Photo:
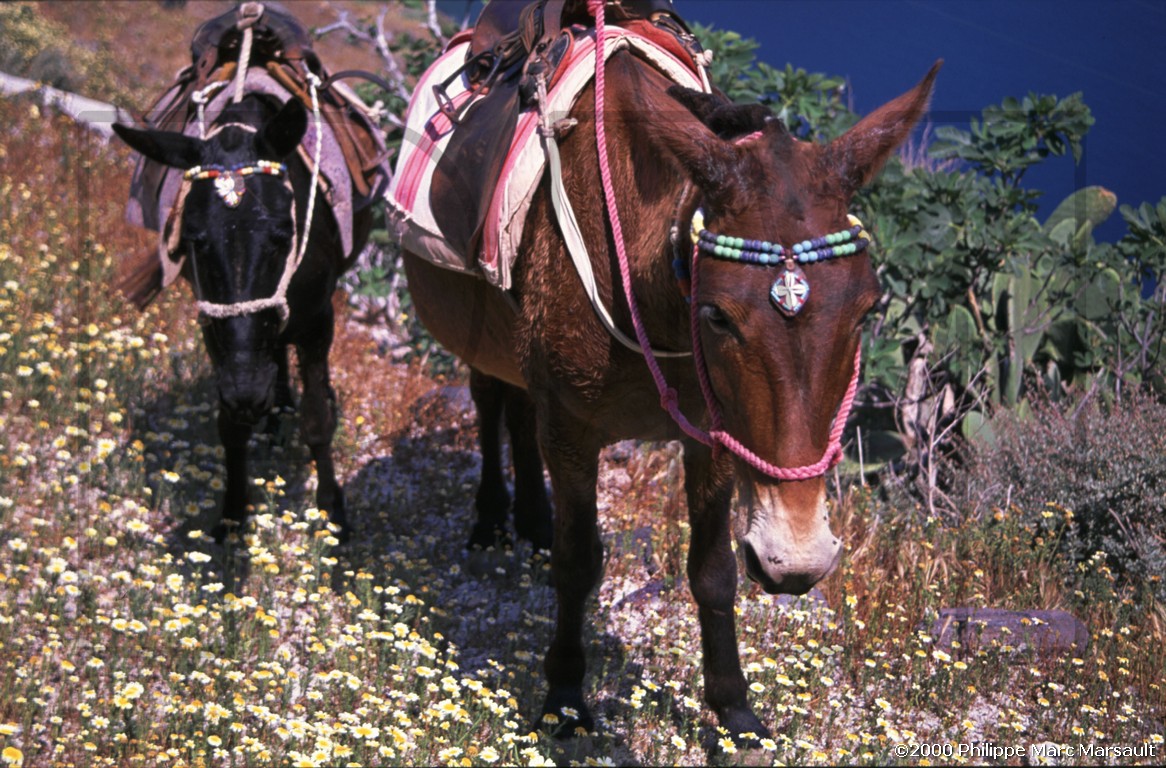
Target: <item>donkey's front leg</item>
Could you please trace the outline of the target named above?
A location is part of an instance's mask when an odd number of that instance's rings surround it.
[[[220,521],[213,529],[213,536],[220,545],[231,534],[240,533],[245,522],[249,481],[248,458],[248,444],[253,431],[251,425],[236,421],[224,404],[220,402],[217,422],[219,437],[224,448],[226,477],[225,482],[225,492]]]
[[[768,732],[752,711],[747,700],[747,686],[740,664],[735,627],[734,608],[737,579],[737,563],[731,547],[729,516],[733,486],[733,467],[727,457],[715,462],[708,447],[686,440],[684,452],[685,481],[691,531],[687,568],[690,588],[698,607],[701,628],[706,702],[717,714],[720,724],[734,738],[743,733],[753,733],[760,737],[768,736]]]
[[[551,477],[554,495],[554,525],[551,566],[557,601],[557,613],[555,633],[545,659],[545,670],[549,688],[542,713],[557,716],[563,724],[558,734],[570,736],[580,727],[592,732],[594,723],[584,700],[585,655],[582,640],[585,604],[602,573],[603,551],[598,531],[596,500],[600,444],[587,428],[560,411],[547,414],[541,409],[538,415],[540,444]]]
[[[337,423],[335,393],[331,386],[328,357],[333,337],[332,317],[330,312],[326,322],[321,322],[318,331],[307,335],[310,341],[297,345],[297,354],[300,366],[303,388],[301,403],[301,432],[315,462],[318,482],[316,503],[319,509],[328,512],[328,520],[341,527],[337,537],[344,542],[349,534],[343,490],[337,481],[332,456],[332,442]]]

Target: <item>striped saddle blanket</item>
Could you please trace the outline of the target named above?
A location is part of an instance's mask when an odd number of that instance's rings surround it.
[[[538,131],[539,115],[534,105],[507,117],[515,124],[497,126],[497,131],[513,135],[492,188],[461,190],[463,200],[468,194],[474,197],[481,221],[466,221],[476,215],[461,205],[443,205],[443,195],[434,174],[455,133],[476,118],[473,100],[490,98],[473,90],[467,76],[456,77],[459,69],[463,67],[470,44],[468,37],[458,36],[418,82],[406,116],[405,136],[396,163],[395,173],[386,192],[388,219],[403,248],[441,267],[478,276],[503,289],[510,288],[512,267],[518,255],[525,219],[547,162],[543,140]],[[673,37],[642,21],[622,27],[608,27],[605,42],[604,59],[625,48],[645,60],[679,85],[697,89],[703,87],[695,64]],[[579,27],[573,29],[574,39],[549,88],[545,107],[553,121],[567,117],[582,91],[595,76],[596,31]],[[450,105],[466,118],[454,124],[446,113]],[[474,237],[464,237],[467,222]]]

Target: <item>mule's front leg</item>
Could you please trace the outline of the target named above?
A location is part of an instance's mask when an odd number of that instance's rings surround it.
[[[582,637],[585,604],[602,573],[603,550],[598,531],[596,499],[599,445],[581,425],[566,423],[564,418],[544,418],[540,411],[539,437],[554,491],[554,527],[551,566],[557,601],[557,615],[555,633],[546,656],[545,668],[549,689],[542,713],[557,716],[564,725],[560,734],[572,736],[578,727],[593,731],[594,722],[584,701],[583,690],[585,659]]]
[[[303,385],[301,405],[301,432],[315,462],[318,482],[316,503],[319,509],[327,512],[329,520],[340,527],[338,539],[346,541],[349,533],[347,522],[344,493],[337,480],[332,455],[332,443],[337,421],[335,393],[330,384],[330,375],[328,357],[333,335],[332,320],[330,315],[326,323],[321,323],[319,333],[310,334],[311,342],[296,345]]]
[[[249,482],[248,457],[248,445],[252,432],[251,425],[236,421],[224,404],[220,403],[217,421],[219,437],[224,448],[226,477],[225,482],[225,492],[220,521],[213,529],[213,535],[217,542],[223,544],[229,534],[240,532],[245,521]]]
[[[747,685],[740,664],[735,626],[734,609],[737,580],[737,563],[731,547],[731,532],[729,517],[733,486],[731,465],[728,460],[714,462],[708,447],[687,440],[684,451],[685,481],[691,531],[687,568],[690,589],[697,604],[701,629],[706,703],[717,713],[720,724],[734,737],[742,733],[753,733],[762,738],[769,733],[750,708],[747,698]]]

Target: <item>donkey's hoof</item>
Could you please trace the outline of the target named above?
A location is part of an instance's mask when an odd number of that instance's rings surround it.
[[[595,732],[594,721],[583,699],[581,688],[573,687],[553,690],[549,693],[545,701],[541,718],[541,726],[557,739],[564,739]]]
[[[737,747],[741,749],[757,749],[761,747],[761,739],[770,738],[770,733],[748,706],[738,706],[734,707],[725,707],[718,710],[718,721]]]
[[[516,501],[515,525],[516,531],[519,538],[530,541],[535,550],[546,549],[551,549],[553,541],[553,520],[550,507],[537,508],[533,514],[521,515],[518,511],[519,507]]]

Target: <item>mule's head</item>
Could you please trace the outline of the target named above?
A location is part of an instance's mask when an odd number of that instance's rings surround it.
[[[307,127],[306,111],[298,99],[290,99],[280,111],[263,120],[258,100],[249,99],[225,109],[207,141],[173,132],[112,126],[124,141],[147,158],[180,170],[204,169],[184,184],[178,249],[187,259],[191,282],[200,307],[205,342],[216,371],[221,402],[228,415],[240,423],[253,423],[273,406],[282,319],[277,307],[268,306],[251,311],[212,312],[207,307],[246,308],[246,304],[274,297],[295,244],[293,192],[285,173],[270,173],[297,147]]]
[[[780,311],[770,294],[787,265],[745,263],[701,253],[693,298],[698,321],[697,339],[706,361],[715,406],[720,406],[722,430],[772,467],[797,468],[820,463],[827,451],[832,425],[853,375],[864,317],[881,295],[868,255],[860,250],[856,254],[798,265],[809,287],[808,299],[794,315]],[[746,240],[778,244],[788,249],[800,242],[849,229],[848,213],[852,195],[876,174],[925,111],[939,63],[915,88],[872,113],[836,141],[823,145],[794,139],[779,120],[759,114],[756,107],[735,107],[699,93],[671,91],[700,120],[683,119],[669,126],[666,143],[699,190],[705,230]],[[768,592],[802,594],[835,569],[842,545],[829,526],[823,473],[806,479],[780,480],[737,458],[738,492],[737,539],[749,576]],[[760,131],[746,140],[721,138],[717,133],[746,133]]]

